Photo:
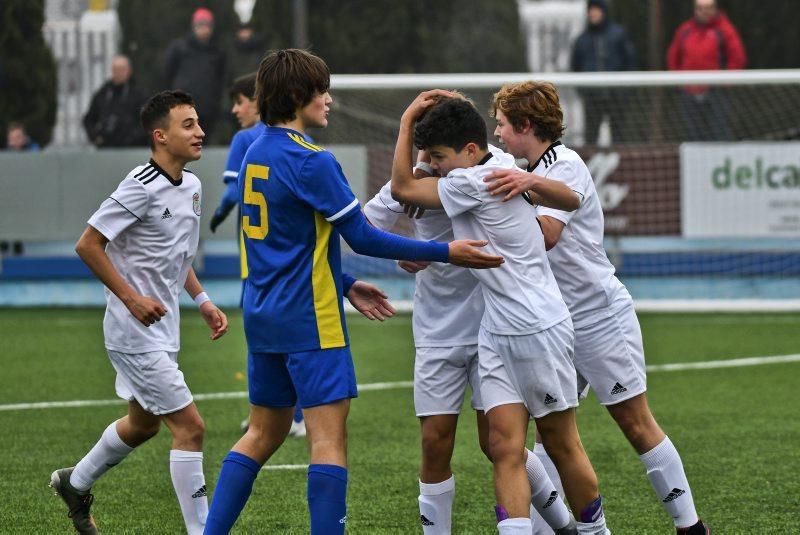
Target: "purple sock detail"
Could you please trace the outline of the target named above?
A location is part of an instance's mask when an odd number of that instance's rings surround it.
[[[495,511],[497,520],[498,523],[503,521],[509,518],[509,515],[507,511],[504,507],[500,505],[496,505],[495,507]]]
[[[602,508],[601,497],[599,497],[583,509],[580,514],[580,522],[585,523],[592,523],[597,521],[601,517],[603,513]]]

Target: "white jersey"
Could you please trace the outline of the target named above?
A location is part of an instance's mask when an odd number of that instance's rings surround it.
[[[426,269],[417,273],[414,297],[413,330],[416,347],[447,347],[477,345],[480,323],[484,308],[482,292],[478,281],[469,270],[448,264],[434,262]],[[374,226],[387,231],[393,227],[399,217],[404,215],[402,206],[391,197],[391,184],[389,181],[364,207],[365,215]],[[426,210],[421,218],[411,220],[416,239],[448,242],[454,240],[451,222],[444,210]]]
[[[453,170],[438,182],[439,196],[447,214],[451,218],[455,239],[486,239],[490,243],[482,250],[504,257],[505,261],[499,268],[471,271],[481,281],[485,305],[485,311],[481,325],[489,332],[502,335],[522,335],[540,332],[568,318],[569,312],[562,298],[546,257],[543,235],[535,222],[535,209],[521,197],[516,197],[507,202],[502,202],[503,195],[491,196],[483,179],[494,170],[516,168],[513,156],[492,147],[484,161],[474,167]]]
[[[106,349],[126,353],[141,353],[155,351],[177,352],[179,348],[179,298],[198,247],[201,198],[201,184],[198,178],[188,170],[184,170],[180,179],[175,181],[151,159],[148,164],[134,168],[87,222],[109,240],[106,253],[117,271],[139,294],[153,298],[165,306],[167,313],[161,320],[148,327],[143,326],[113,293],[105,289],[107,306],[103,323]]]
[[[593,180],[586,165],[576,152],[557,142],[548,148],[539,161],[530,167],[535,174],[563,182],[581,197],[580,207],[572,213],[540,206],[536,208],[538,215],[553,217],[565,225],[557,245],[548,252],[549,261],[564,299],[570,311],[576,329],[589,325],[611,314],[608,307],[616,299],[628,292],[620,293],[625,288],[615,276],[615,268],[608,259],[603,246],[604,220],[602,209]]]

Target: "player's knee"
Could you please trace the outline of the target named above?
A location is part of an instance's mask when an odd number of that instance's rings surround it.
[[[548,455],[557,466],[560,462],[568,462],[583,453],[583,448],[579,438],[577,435],[553,433],[544,433],[542,436],[542,442]]]
[[[494,463],[503,462],[513,462],[518,461],[523,462],[524,438],[521,442],[513,431],[505,429],[490,428],[487,442],[488,456]]]
[[[452,449],[454,442],[454,435],[440,428],[434,427],[425,427],[422,431],[421,439],[423,452],[427,452],[438,456]]]
[[[615,414],[615,419],[622,432],[633,446],[638,449],[644,444],[651,442],[663,434],[658,427],[653,418],[649,413],[636,412],[632,411],[621,411]]]
[[[205,431],[205,425],[203,420],[198,416],[186,422],[173,430],[174,437],[183,447],[190,448],[202,448]]]

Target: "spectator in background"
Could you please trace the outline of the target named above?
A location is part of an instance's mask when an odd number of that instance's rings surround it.
[[[194,13],[192,19],[192,32],[188,35],[174,40],[167,48],[165,62],[165,80],[168,88],[183,90],[192,94],[202,127],[206,134],[206,139],[213,141],[214,129],[220,116],[222,93],[226,83],[226,58],[222,49],[218,47],[214,40],[214,18],[212,12],[205,8],[199,8]]]
[[[111,78],[99,88],[92,98],[89,109],[83,119],[84,128],[90,142],[99,148],[110,147],[145,146],[148,140],[139,127],[139,112],[146,98],[137,88],[132,77],[133,72],[129,58],[123,55],[117,55],[111,62]]]
[[[230,72],[233,77],[238,78],[257,71],[262,57],[266,51],[263,37],[254,31],[253,27],[248,23],[242,23],[236,32],[233,44],[230,65]]]
[[[717,6],[716,0],[694,0],[694,17],[684,23],[678,28],[668,49],[667,62],[669,70],[711,70],[744,69],[746,62],[746,53],[739,34],[727,17]],[[707,86],[689,86],[681,89],[681,100],[682,116],[685,129],[685,140],[727,140],[733,138],[727,117],[727,100],[725,94]]]
[[[6,150],[22,152],[34,152],[40,150],[40,146],[34,141],[30,139],[23,124],[16,122],[10,122],[7,128],[7,135]]]
[[[571,56],[571,71],[580,72],[628,71],[636,69],[636,56],[634,47],[624,28],[612,21],[609,14],[609,8],[606,0],[589,0],[587,6],[587,27],[574,43]],[[608,115],[614,142],[622,142],[631,137],[625,135],[624,101],[629,94],[621,90],[610,90],[606,88],[585,88],[580,90],[585,110],[585,124],[584,135],[586,144],[597,144],[598,132],[604,116]]]

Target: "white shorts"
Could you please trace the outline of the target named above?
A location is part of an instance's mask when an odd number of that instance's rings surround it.
[[[592,325],[575,330],[575,366],[578,372],[578,386],[579,392],[590,386],[595,392],[601,404],[612,405],[646,392],[646,375],[642,336],[638,320],[631,299],[610,305],[611,315]]]
[[[414,399],[415,409],[417,417],[442,414],[459,414],[462,407],[467,385],[470,385],[472,392],[471,407],[476,410],[483,410],[480,394],[478,366],[478,345],[444,347],[416,347],[414,382]]]
[[[571,320],[567,319],[551,328],[529,335],[512,336],[492,334],[481,328],[479,335],[480,387],[484,408],[486,412],[499,405],[514,403],[524,403],[534,418],[542,417],[552,412],[559,412],[578,406],[576,373],[573,362],[573,330]]]
[[[107,350],[110,361],[117,373],[115,385],[117,396],[128,401],[136,400],[144,410],[152,414],[161,415],[172,413],[184,408],[193,402],[193,397],[177,364],[177,352],[156,351],[137,354],[124,353]]]

